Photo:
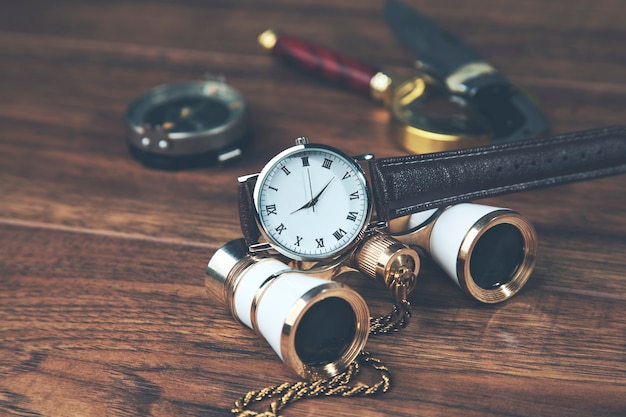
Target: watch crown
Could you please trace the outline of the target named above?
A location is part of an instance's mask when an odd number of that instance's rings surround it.
[[[296,145],[305,145],[309,143],[309,141],[307,137],[301,136],[303,137],[297,137],[295,141]]]

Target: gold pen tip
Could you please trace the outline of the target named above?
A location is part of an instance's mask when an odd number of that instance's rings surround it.
[[[258,37],[258,41],[262,48],[269,52],[272,51],[277,42],[277,36],[276,32],[272,29],[268,29],[261,33]]]

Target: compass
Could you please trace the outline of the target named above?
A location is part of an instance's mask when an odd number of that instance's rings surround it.
[[[201,81],[163,85],[152,89],[134,100],[129,106],[126,113],[126,122],[129,130],[128,143],[131,155],[148,167],[160,169],[185,169],[225,162],[236,158],[242,154],[242,149],[249,138],[249,114],[246,101],[241,93],[221,80]]]

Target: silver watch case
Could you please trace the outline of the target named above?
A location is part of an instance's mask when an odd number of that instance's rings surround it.
[[[290,259],[299,262],[299,269],[317,269],[338,264],[342,262],[352,253],[367,231],[372,228],[371,222],[373,207],[373,199],[367,178],[364,171],[358,161],[365,161],[375,157],[370,154],[355,157],[351,157],[336,148],[319,144],[311,144],[305,143],[296,145],[284,150],[271,159],[264,167],[258,175],[253,194],[255,219],[262,238],[267,243],[250,246],[251,252],[262,251],[272,249]],[[318,149],[329,150],[339,155],[352,163],[364,188],[368,207],[362,229],[354,236],[352,241],[341,249],[330,256],[316,257],[306,257],[283,248],[279,243],[275,242],[265,228],[260,219],[259,193],[268,173],[277,163],[289,155],[298,152],[304,149]],[[241,181],[251,176],[241,177]]]

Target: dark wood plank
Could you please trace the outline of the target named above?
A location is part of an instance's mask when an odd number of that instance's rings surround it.
[[[0,244],[11,249],[2,257],[3,285],[0,314],[2,358],[0,390],[6,398],[3,411],[25,410],[45,415],[81,412],[91,415],[110,412],[132,415],[156,414],[196,415],[199,411],[218,414],[244,391],[294,378],[252,331],[233,321],[224,307],[207,298],[202,287],[203,265],[212,250],[188,244],[66,230],[56,230],[19,226],[2,226]],[[606,254],[606,259],[582,259],[580,251],[599,250],[584,244],[585,234],[568,234],[572,247],[564,247],[562,235],[547,241],[532,282],[520,295],[497,307],[479,306],[468,300],[436,270],[427,270],[412,298],[415,314],[409,327],[399,334],[370,339],[369,348],[393,370],[394,390],[377,400],[339,400],[328,409],[321,401],[312,400],[293,406],[294,415],[307,410],[320,415],[351,415],[357,409],[366,414],[384,407],[391,413],[410,416],[414,410],[433,413],[447,412],[474,415],[545,415],[567,413],[618,415],[624,408],[624,333],[626,329],[623,307],[626,282],[621,278],[623,245]],[[374,311],[384,312],[389,302],[382,288],[354,276],[346,282],[363,293]],[[40,395],[52,386],[65,399],[53,413]],[[602,281],[583,289],[580,282],[602,274]],[[616,241],[606,238],[597,240],[602,247],[611,247]],[[589,397],[577,399],[585,391]]]
[[[241,235],[237,214],[236,177],[258,171],[268,159],[302,135],[353,154],[398,155],[402,153],[388,138],[388,112],[377,104],[297,72],[263,53],[255,38],[266,27],[275,27],[398,72],[406,72],[414,60],[385,27],[379,2],[316,0],[177,1],[155,0],[94,2],[26,0],[0,6],[0,377],[0,415],[88,415],[157,416],[228,415],[233,401],[249,390],[298,379],[257,335],[234,320],[225,308],[206,296],[203,285],[205,263],[219,246]],[[371,338],[366,347],[392,369],[393,389],[379,398],[306,400],[288,407],[284,415],[399,415],[534,416],[579,415],[622,416],[626,411],[626,258],[626,183],[623,176],[488,199],[482,203],[514,208],[534,223],[540,243],[536,269],[527,286],[511,300],[495,306],[479,305],[465,296],[441,271],[426,262],[411,298],[414,314],[408,327],[396,335]],[[535,96],[557,132],[624,123],[626,46],[625,10],[619,0],[528,2],[448,0],[428,3],[406,0],[470,42],[497,67]],[[225,74],[231,84],[244,93],[251,105],[255,138],[244,158],[230,165],[174,173],[147,170],[128,156],[122,115],[130,100],[154,85],[202,78],[206,72]],[[373,313],[382,314],[391,306],[387,292],[377,284],[355,276],[344,279],[365,297]],[[367,371],[363,381],[374,381]]]
[[[142,91],[158,83],[200,78],[205,70],[204,62],[215,57],[215,53],[208,52],[186,58],[177,57],[175,50],[164,48],[138,57],[134,52],[121,53],[100,49],[95,52],[77,51],[82,41],[40,46],[33,39],[7,35],[1,47],[4,55],[20,61],[21,71],[31,74],[26,78],[16,78],[16,66],[1,66],[0,84],[5,102],[1,103],[3,126],[3,152],[0,156],[4,200],[0,203],[2,214],[7,217],[157,235],[204,239],[223,236],[213,225],[219,221],[229,225],[230,234],[238,230],[238,219],[231,209],[236,203],[235,180],[237,176],[258,171],[271,156],[292,142],[294,137],[305,135],[321,143],[340,144],[346,152],[357,154],[374,150],[379,157],[403,153],[387,137],[387,116],[385,110],[350,93],[329,88],[316,88],[312,99],[311,88],[321,84],[287,68],[274,68],[264,56],[247,58],[244,72],[231,77],[232,82],[250,98],[257,137],[245,158],[229,167],[210,168],[174,174],[147,170],[128,157],[124,136],[123,115],[126,104]],[[602,95],[595,101],[589,99],[596,93],[569,91],[567,101],[553,91],[546,92],[550,99],[559,101],[567,114],[560,123],[582,129],[616,120],[626,103],[626,94]],[[570,115],[579,113],[578,102],[585,103],[589,119],[581,118],[572,123]],[[598,195],[599,200],[622,191],[620,179],[608,179],[617,189]],[[227,74],[242,58],[230,58],[221,67]],[[173,212],[170,205],[185,200],[185,205]],[[549,199],[558,208],[560,197]],[[573,186],[593,190],[595,186],[580,185]],[[69,59],[73,59],[72,66],[61,65]],[[284,108],[290,108],[290,115],[285,117]],[[154,68],[147,77],[145,68]]]

